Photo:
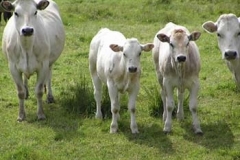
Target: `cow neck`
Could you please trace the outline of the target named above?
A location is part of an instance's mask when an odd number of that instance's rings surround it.
[[[33,37],[31,36],[32,37],[28,37],[20,36],[20,40],[19,38],[21,45],[22,49],[26,51],[32,50],[33,44]]]
[[[182,93],[183,91],[183,84],[184,86],[183,82],[185,75],[185,62],[183,63],[178,63],[174,61],[176,60],[172,59],[174,66],[175,72],[178,78],[178,87]]]

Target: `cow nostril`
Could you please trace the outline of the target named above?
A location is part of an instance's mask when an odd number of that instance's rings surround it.
[[[25,36],[31,36],[32,35],[34,31],[33,28],[26,28],[22,29],[22,34]]]
[[[177,58],[178,62],[185,62],[186,58],[185,56],[178,56]]]
[[[137,67],[129,67],[129,72],[133,73],[137,71]]]

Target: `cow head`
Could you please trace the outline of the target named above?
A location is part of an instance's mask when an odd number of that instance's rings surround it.
[[[165,42],[169,43],[170,49],[171,49],[171,53],[176,63],[182,63],[186,61],[188,52],[189,44],[190,41],[194,41],[198,39],[200,37],[201,33],[199,32],[194,32],[189,35],[187,35],[187,34],[184,30],[180,29],[174,29],[170,36],[165,35],[167,34],[162,33],[158,34],[157,37],[161,42]]]
[[[208,21],[206,22],[202,25],[203,29],[207,31],[209,33],[217,33],[218,41],[218,46],[222,53],[222,58],[227,60],[229,61],[234,60],[240,57],[239,53],[240,51],[240,24],[238,18],[233,14],[225,14],[221,15],[217,21],[217,22]]]
[[[111,44],[110,47],[114,52],[119,52],[121,53],[123,57],[125,62],[126,62],[127,71],[131,73],[135,73],[140,71],[140,60],[141,52],[144,51],[151,51],[151,49],[155,46],[151,43],[145,44],[144,45],[139,43],[137,39],[133,38],[129,39],[128,38],[123,46],[121,46],[117,44]]]
[[[1,2],[1,6],[5,11],[9,12],[13,12],[14,23],[16,28],[18,32],[21,36],[30,36],[34,34],[34,30],[37,25],[39,24],[37,20],[38,18],[38,10],[44,10],[49,4],[50,3],[46,0],[40,0],[38,4],[33,0],[16,0],[16,1],[12,3],[8,1],[5,1]]]

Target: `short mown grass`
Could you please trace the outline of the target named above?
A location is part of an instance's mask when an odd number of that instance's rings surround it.
[[[83,159],[90,160],[100,159],[105,160],[112,159],[127,160],[164,159],[177,160],[181,159],[234,160],[240,159],[240,93],[236,89],[232,76],[221,57],[216,40],[216,36],[205,33],[201,27],[202,23],[209,20],[216,21],[220,14],[232,12],[240,17],[240,5],[239,0],[230,0],[226,2],[221,0],[138,0],[56,0],[59,6],[66,32],[66,43],[63,53],[53,67],[53,92],[57,102],[53,104],[43,104],[47,120],[38,122],[36,114],[36,99],[34,93],[34,87],[37,75],[32,76],[29,83],[30,98],[25,102],[27,117],[23,123],[16,122],[18,111],[18,101],[15,86],[9,72],[6,58],[2,55],[0,59],[0,128],[0,159],[33,160],[63,160]],[[202,68],[200,74],[201,89],[198,98],[198,113],[204,135],[199,137],[193,134],[191,126],[192,120],[188,107],[188,93],[186,93],[184,104],[185,120],[180,122],[173,116],[172,132],[166,136],[162,131],[163,127],[162,114],[162,103],[160,97],[160,87],[157,81],[153,64],[151,53],[143,53],[141,59],[142,66],[141,87],[137,102],[137,121],[140,133],[136,135],[131,135],[130,124],[130,115],[127,109],[127,95],[122,95],[119,126],[118,134],[109,134],[109,128],[111,121],[110,103],[106,86],[103,86],[103,106],[104,120],[95,120],[95,103],[93,95],[93,88],[88,68],[88,56],[89,44],[93,36],[103,27],[121,31],[127,37],[137,37],[142,44],[152,42],[155,33],[169,21],[186,26],[191,31],[197,30],[203,33],[197,42],[201,55]],[[0,30],[2,34],[5,23],[1,21]]]

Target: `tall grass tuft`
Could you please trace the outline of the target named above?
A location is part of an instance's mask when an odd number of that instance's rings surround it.
[[[75,114],[80,114],[84,116],[85,117],[91,117],[94,115],[95,107],[95,102],[93,94],[93,89],[89,83],[89,81],[87,81],[85,75],[78,80],[80,81],[66,86],[61,93],[61,97],[60,104],[67,112]]]
[[[147,87],[143,86],[144,91],[147,98],[148,104],[147,102],[150,116],[157,117],[161,117],[163,112],[163,103],[161,99],[159,88],[160,87],[156,86],[152,88]]]

